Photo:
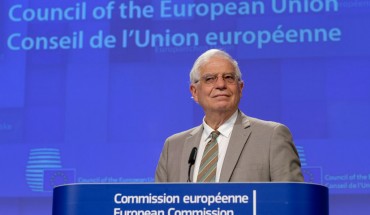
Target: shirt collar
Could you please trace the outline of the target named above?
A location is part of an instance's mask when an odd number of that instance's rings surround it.
[[[220,135],[225,136],[227,139],[230,136],[233,128],[234,123],[235,124],[237,117],[238,110],[226,121],[217,129],[220,133]],[[205,121],[205,117],[204,116],[203,121],[204,133],[206,137],[209,137],[210,135],[213,130],[210,126],[207,125]]]

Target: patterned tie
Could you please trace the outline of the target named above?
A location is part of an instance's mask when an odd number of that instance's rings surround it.
[[[220,134],[221,133],[216,130],[211,133],[211,139],[207,144],[205,148],[201,162],[197,179],[197,182],[215,182],[216,177],[216,173],[218,157],[218,147],[217,138]]]

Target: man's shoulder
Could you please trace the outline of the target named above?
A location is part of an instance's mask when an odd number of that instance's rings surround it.
[[[261,126],[275,127],[283,124],[280,123],[275,121],[271,121],[258,118],[252,117],[248,117],[248,118],[250,121],[252,125]]]
[[[242,119],[243,117],[244,121],[247,121],[249,125],[253,128],[260,128],[269,129],[273,129],[277,127],[286,127],[285,125],[279,122],[266,120],[254,117],[249,116],[242,113]]]
[[[199,125],[197,126],[184,131],[182,131],[178,133],[176,133],[168,137],[169,140],[182,139],[183,139],[195,134],[196,133],[201,129],[202,125]]]
[[[259,135],[278,134],[291,135],[291,131],[290,130],[287,126],[282,123],[274,121],[270,121],[257,118],[244,115],[244,121],[246,121],[249,123],[246,123],[254,135]]]

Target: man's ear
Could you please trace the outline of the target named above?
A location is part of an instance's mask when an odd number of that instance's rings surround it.
[[[240,81],[239,84],[240,95],[242,95],[242,93],[244,86],[244,81]]]
[[[196,86],[194,85],[196,84],[191,84],[190,87],[190,91],[192,95],[192,97],[194,100],[194,101],[198,103],[197,90]]]

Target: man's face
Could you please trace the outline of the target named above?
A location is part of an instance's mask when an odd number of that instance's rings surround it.
[[[233,81],[228,81],[230,74],[233,78],[235,75],[235,69],[231,63],[227,60],[222,58],[217,57],[213,57],[204,65],[200,69],[200,78],[199,82],[191,84],[190,90],[195,101],[201,105],[204,110],[206,114],[213,112],[228,112],[232,113],[236,111],[238,107],[239,102],[242,95],[242,91],[244,83],[236,78],[235,83],[229,83]],[[207,79],[211,78],[217,76],[213,83],[208,83]]]

